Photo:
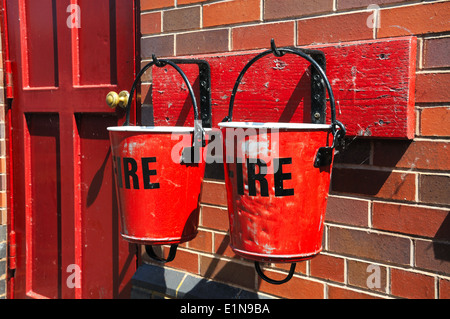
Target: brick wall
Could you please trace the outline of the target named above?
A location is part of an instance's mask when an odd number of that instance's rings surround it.
[[[7,170],[6,165],[6,150],[5,127],[5,111],[6,105],[4,87],[3,52],[2,48],[0,47],[0,299],[6,299],[7,295],[6,287],[7,287],[7,233],[7,216],[6,193],[7,188],[6,181],[6,174]],[[1,39],[2,35],[0,32],[0,45],[2,43]]]
[[[327,211],[323,253],[309,261],[298,263],[295,277],[285,285],[275,286],[260,280],[253,269],[253,263],[235,256],[229,247],[228,222],[223,171],[220,165],[208,168],[201,199],[200,231],[196,239],[179,247],[176,260],[165,266],[248,290],[286,298],[450,298],[450,113],[450,1],[348,0],[322,0],[316,1],[294,0],[245,0],[213,1],[191,0],[141,0],[141,54],[144,64],[154,53],[162,57],[266,48],[271,37],[280,46],[331,43],[411,35],[418,36],[416,79],[416,137],[410,141],[352,138],[347,140],[347,150],[336,157]],[[266,266],[266,273],[274,278],[285,277],[289,264],[274,264]],[[144,102],[151,83],[148,76],[143,88]]]

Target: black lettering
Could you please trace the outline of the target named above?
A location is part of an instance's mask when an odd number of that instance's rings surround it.
[[[133,181],[133,185],[134,189],[139,189],[139,186],[138,177],[136,173],[137,169],[137,165],[136,161],[132,158],[125,158],[124,156],[123,161],[124,174],[125,184],[125,188],[130,189],[130,177],[131,177]]]
[[[283,173],[283,165],[288,164],[292,164],[292,158],[280,158],[278,159],[274,159],[274,167],[279,169],[275,172],[274,176],[275,190],[275,196],[290,196],[294,195],[294,189],[284,189],[283,186],[283,181],[291,179],[291,173]]]
[[[260,186],[260,190],[261,196],[267,197],[269,196],[268,191],[268,183],[264,176],[267,174],[262,173],[262,169],[267,167],[266,163],[262,159],[257,159],[257,163],[251,163],[249,158],[247,160],[247,164],[249,191],[249,196],[256,196],[256,181],[258,181]],[[259,169],[258,175],[256,173],[255,166],[258,165]]]
[[[122,174],[121,163],[120,157],[117,157],[113,156],[113,160],[115,164],[115,171],[118,181],[118,186],[119,188],[123,188],[122,178]]]
[[[239,195],[244,195],[244,191],[243,178],[242,164],[241,159],[239,159],[237,158],[236,168],[237,182],[237,191]]]
[[[150,170],[148,166],[149,163],[155,163],[156,161],[156,157],[147,157],[141,159],[143,175],[143,185],[144,189],[155,189],[160,188],[160,184],[158,183],[151,183],[150,180],[150,176],[157,175],[156,170]]]

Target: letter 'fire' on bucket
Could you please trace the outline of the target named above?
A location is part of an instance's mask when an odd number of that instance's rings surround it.
[[[255,261],[255,269],[263,279],[273,284],[281,284],[291,279],[295,270],[295,262],[311,258],[318,254],[322,249],[322,239],[327,198],[329,189],[333,152],[336,142],[345,135],[345,127],[335,119],[334,99],[329,82],[323,70],[316,61],[299,49],[283,48],[276,49],[272,39],[272,49],[259,54],[246,65],[239,76],[234,87],[230,102],[229,114],[220,125],[224,143],[224,165],[230,227],[231,247],[236,254]],[[332,124],[294,123],[272,123],[232,122],[232,113],[235,94],[244,74],[253,63],[271,53],[281,56],[287,53],[293,53],[308,60],[321,76],[329,94],[332,112],[331,117]],[[285,279],[278,281],[266,277],[261,271],[259,262],[292,262],[289,274]]]
[[[186,76],[176,63],[183,63],[183,60],[157,60],[155,56],[152,62],[146,65],[137,76],[130,93],[132,98],[137,83],[144,72],[154,64],[159,67],[169,64],[179,72],[188,88],[193,103],[195,120],[194,127],[162,126],[129,126],[129,119],[131,99],[127,102],[127,116],[124,126],[109,127],[113,162],[119,210],[121,221],[121,235],[126,240],[135,243],[144,244],[147,252],[150,257],[162,262],[167,262],[174,259],[178,244],[191,240],[197,235],[199,216],[199,200],[205,167],[205,162],[199,157],[202,147],[206,146],[205,132],[200,121],[195,97],[192,87]],[[153,251],[152,245],[162,245],[170,243],[171,247],[168,259],[159,258]],[[173,148],[180,150],[174,155]]]

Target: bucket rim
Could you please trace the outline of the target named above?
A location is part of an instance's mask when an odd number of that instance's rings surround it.
[[[218,124],[219,127],[230,128],[250,128],[273,129],[286,129],[307,130],[331,130],[331,124],[325,124],[303,123],[291,123],[269,122],[222,122]]]
[[[106,128],[108,131],[121,132],[151,132],[172,133],[194,132],[194,127],[171,126],[114,126]],[[203,127],[204,131],[208,131],[212,129],[208,128],[204,128]]]

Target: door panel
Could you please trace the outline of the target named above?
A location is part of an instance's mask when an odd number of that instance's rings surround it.
[[[122,110],[110,110],[105,103],[106,94],[111,90],[117,91],[130,88],[135,74],[134,48],[134,0],[7,0],[7,9],[10,56],[13,69],[14,98],[11,105],[12,186],[14,223],[11,227],[16,232],[17,252],[14,298],[104,298],[125,297],[136,266],[135,247],[121,239],[111,162],[110,145],[106,127],[123,123],[124,115]]]
[[[102,298],[104,293],[102,287],[109,285],[117,285],[111,279],[115,280],[113,274],[121,268],[119,264],[122,257],[126,261],[128,250],[128,245],[116,235],[119,233],[119,224],[118,215],[116,204],[115,186],[113,177],[109,139],[106,127],[117,124],[116,117],[92,114],[78,114],[77,121],[79,136],[80,153],[80,192],[83,209],[80,216],[80,228],[84,230],[80,237],[81,254],[86,257],[83,264],[84,280],[93,284],[83,293],[90,298]],[[112,265],[108,268],[99,267],[98,262]],[[123,252],[122,256],[110,253],[115,251]],[[109,214],[103,214],[106,210]]]
[[[57,45],[58,45],[55,26],[56,18],[56,9],[52,0],[32,1],[19,0],[19,16],[21,20],[21,24],[20,33],[22,45],[21,50],[22,55],[21,58],[23,67],[22,71],[24,84],[24,87],[38,88],[39,87],[58,87],[58,66]]]
[[[79,65],[80,85],[117,84],[116,55],[117,46],[116,39],[116,20],[115,15],[116,9],[116,5],[115,1],[103,0],[85,0],[79,2],[83,9],[81,12],[81,20],[83,23],[83,28],[73,30],[79,34],[78,46],[73,50],[77,52],[79,58]],[[89,19],[85,17],[85,12],[93,12],[97,11],[110,13],[99,16],[97,19]],[[97,52],[93,56],[91,52]]]
[[[58,294],[61,277],[61,261],[57,252],[61,250],[60,214],[61,210],[60,175],[59,128],[59,119],[57,114],[26,114],[27,131],[26,160],[25,166],[30,168],[29,174],[26,174],[27,196],[27,204],[25,214],[27,238],[26,244],[29,248],[26,253],[29,274],[28,289],[40,295],[56,298]],[[40,171],[40,174],[30,173]]]

